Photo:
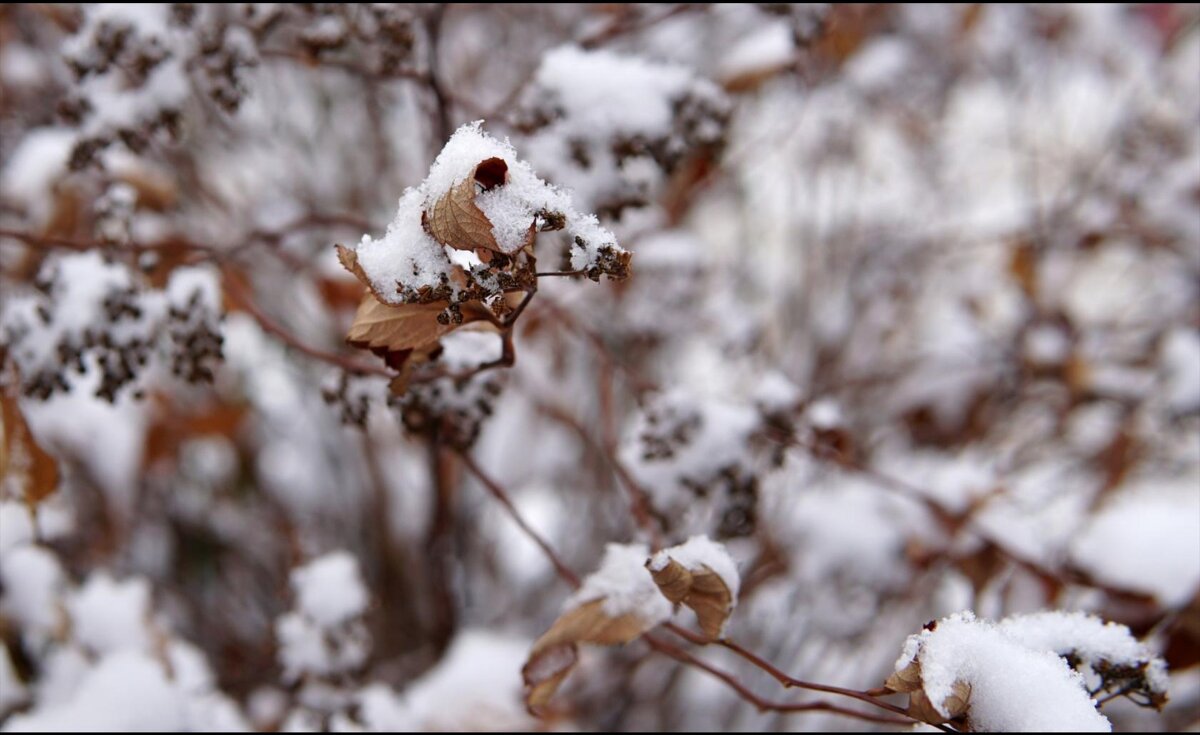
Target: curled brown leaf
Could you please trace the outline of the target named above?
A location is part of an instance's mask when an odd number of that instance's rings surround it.
[[[469,302],[460,306],[461,321],[445,317],[447,302],[393,305],[382,303],[367,291],[363,296],[347,336],[347,342],[352,346],[370,351],[383,358],[388,366],[400,372],[391,385],[393,393],[402,394],[407,386],[407,379],[413,367],[430,359],[438,349],[441,338],[462,326],[481,321],[491,324],[491,313],[478,302]]]
[[[578,643],[591,643],[601,645],[614,645],[626,643],[638,637],[652,626],[634,613],[611,616],[605,612],[603,599],[597,599],[570,610],[561,615],[546,633],[533,644],[528,660],[522,670],[525,687],[526,706],[533,715],[540,715],[560,685],[578,662]]]
[[[711,639],[716,640],[720,638],[724,627],[732,612],[735,601],[725,581],[709,567],[702,565],[697,569],[689,570],[672,558],[665,566],[656,570],[648,563],[653,579],[665,597],[673,603],[682,604],[693,610],[704,633]]]
[[[489,158],[477,164],[471,176],[465,178],[436,200],[423,214],[423,224],[429,234],[441,244],[461,250],[483,249],[498,252],[503,252],[493,234],[492,223],[475,203],[477,185],[481,186],[485,191],[504,184],[507,178],[507,163],[501,158]]]
[[[970,685],[962,681],[957,681],[952,685],[951,693],[944,698],[938,708],[925,692],[919,663],[915,659],[903,668],[889,676],[885,683],[885,687],[893,692],[909,694],[909,703],[907,713],[918,720],[934,725],[940,725],[962,717],[968,713],[971,693]]]

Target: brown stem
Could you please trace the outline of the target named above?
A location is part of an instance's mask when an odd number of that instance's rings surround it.
[[[813,711],[826,711],[862,720],[891,725],[906,726],[912,723],[911,717],[900,718],[861,712],[823,701],[803,703],[778,703],[760,697],[739,681],[735,676],[692,655],[686,651],[655,636],[648,634],[642,637],[653,649],[669,656],[685,664],[704,671],[725,683],[743,699],[752,704],[760,711],[771,711],[783,713],[793,713]]]
[[[888,711],[912,721],[918,721],[901,708],[876,698],[875,693],[882,690],[863,691],[806,681],[792,677],[761,657],[729,639],[723,639],[714,643],[731,651],[762,671],[768,674],[786,688],[797,688],[849,697]],[[666,623],[663,627],[678,636],[698,645],[707,645],[715,642],[672,623]],[[943,725],[938,725],[939,729],[949,732],[955,731]]]
[[[453,533],[457,511],[457,480],[452,462],[453,456],[443,451],[441,442],[435,437],[428,440],[430,474],[433,482],[434,500],[430,524],[425,541],[425,551],[433,604],[430,619],[431,638],[439,658],[451,641],[457,625],[456,605],[451,581],[454,575],[455,554]]]
[[[382,366],[362,363],[350,358],[312,346],[304,342],[265,313],[255,302],[247,289],[241,282],[241,277],[230,268],[223,268],[226,286],[235,302],[255,319],[264,331],[276,337],[292,348],[308,356],[335,366],[348,372],[363,375],[374,375],[384,377],[392,377],[392,372]]]
[[[467,469],[504,508],[519,527],[543,552],[554,567],[559,576],[573,588],[577,588],[582,584],[577,574],[567,566],[544,538],[533,529],[521,515],[502,486],[485,473],[466,451],[457,452]]]
[[[646,490],[635,480],[610,448],[594,438],[583,425],[565,410],[546,401],[538,400],[537,407],[544,415],[567,426],[587,445],[611,466],[615,475],[628,493],[630,502],[629,511],[637,526],[649,536],[655,550],[662,548],[664,542],[659,524],[654,519]]]

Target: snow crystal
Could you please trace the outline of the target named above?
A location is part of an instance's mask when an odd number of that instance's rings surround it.
[[[357,561],[348,551],[338,551],[324,555],[293,571],[291,575],[291,583],[297,599],[297,608],[320,628],[335,627],[365,612],[368,599],[367,592],[360,574]]]
[[[650,562],[650,570],[659,571],[665,568],[672,559],[690,571],[698,571],[705,567],[716,573],[726,585],[735,605],[740,587],[740,576],[735,563],[724,546],[710,540],[707,536],[697,535],[690,538],[683,544],[656,552]]]
[[[1026,647],[989,622],[978,621],[972,613],[966,611],[938,621],[935,628],[909,637],[895,669],[902,669],[915,659],[919,662],[924,691],[941,715],[950,715],[942,706],[956,682],[964,682],[970,689],[968,715],[973,731],[1056,731],[1111,732],[1111,724],[1096,708],[1085,688],[1083,677],[1054,652]]]
[[[576,608],[593,601],[603,599],[603,612],[612,617],[634,613],[645,622],[652,625],[665,621],[672,615],[672,605],[660,592],[645,564],[650,555],[648,547],[641,544],[623,544],[609,543],[599,568],[585,579],[582,587],[564,602],[564,609]]]

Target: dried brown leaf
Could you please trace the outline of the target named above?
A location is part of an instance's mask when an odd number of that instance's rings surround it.
[[[674,604],[682,603],[687,597],[692,587],[693,579],[692,575],[685,567],[674,560],[670,560],[666,566],[659,570],[650,569],[652,577],[661,592],[668,600]]]
[[[720,639],[722,630],[734,607],[734,601],[731,592],[723,579],[706,565],[697,570],[691,571],[672,559],[660,570],[651,569],[651,574],[663,595],[673,603],[680,603],[693,610],[704,633],[712,640]]]
[[[56,490],[59,478],[57,462],[38,443],[28,427],[15,396],[3,391],[0,395],[0,488],[15,487],[20,496],[31,508],[35,507]]]
[[[894,692],[903,693],[921,690],[922,682],[919,664],[914,660],[905,667],[889,676],[884,686]]]
[[[626,643],[638,637],[650,627],[643,619],[632,613],[612,617],[605,612],[603,598],[584,604],[561,615],[546,633],[533,644],[529,658],[522,670],[526,691],[526,706],[535,716],[541,713],[559,686],[574,667],[578,659],[578,643],[589,643],[604,645],[614,645]]]
[[[497,252],[503,252],[494,237],[491,222],[475,203],[477,183],[486,190],[503,184],[507,177],[507,165],[501,158],[491,158],[478,163],[471,176],[464,179],[453,187],[441,197],[424,213],[423,224],[431,236],[440,243],[461,250],[474,250],[480,248]]]
[[[415,366],[430,359],[438,349],[442,337],[463,326],[477,322],[486,321],[485,328],[491,324],[491,314],[480,302],[468,302],[461,306],[462,321],[458,322],[440,317],[447,307],[447,302],[393,305],[383,303],[367,291],[363,296],[347,336],[347,342],[352,346],[370,351],[383,358],[388,366],[398,371],[399,375],[392,381],[390,388],[393,394],[400,395],[406,391],[408,377]]]
[[[923,687],[920,665],[915,659],[902,669],[889,676],[884,686],[894,692],[909,694],[909,704],[906,712],[914,718],[933,725],[940,725],[967,715],[969,708],[971,689],[967,682],[957,681],[952,685],[951,693],[941,702],[942,708],[949,714],[944,716],[929,698]]]
[[[357,259],[357,252],[340,244],[336,244],[335,248],[339,262],[344,268],[352,274],[381,301],[385,300],[376,292],[371,280],[362,268]]]

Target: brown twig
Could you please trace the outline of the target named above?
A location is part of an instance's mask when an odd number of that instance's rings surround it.
[[[861,712],[823,701],[803,703],[783,703],[767,700],[757,695],[737,679],[734,675],[692,655],[683,649],[667,642],[653,635],[647,634],[642,637],[651,648],[694,668],[704,671],[725,683],[743,699],[753,705],[761,712],[770,711],[784,713],[794,713],[816,711],[826,711],[862,720],[884,724],[906,726],[912,724],[911,718],[892,717],[865,712]]]
[[[226,287],[234,301],[243,309],[253,317],[263,330],[279,339],[288,346],[314,359],[333,365],[351,373],[393,378],[393,373],[383,366],[359,362],[351,358],[315,347],[304,342],[269,316],[256,304],[247,287],[242,284],[241,277],[230,268],[226,267],[223,271]]]
[[[538,410],[548,417],[571,429],[578,437],[612,467],[614,474],[625,488],[630,498],[630,514],[638,527],[648,534],[656,551],[663,546],[662,532],[651,511],[652,506],[645,490],[632,476],[611,450],[593,437],[584,426],[564,409],[543,400],[537,400]]]
[[[757,655],[730,641],[720,641],[720,645],[734,652],[758,668],[770,674],[784,686],[835,694],[856,699],[905,718],[901,719],[861,713],[824,702],[796,704],[774,703],[758,697],[733,676],[652,635],[644,635],[643,639],[653,648],[689,665],[700,668],[722,680],[748,701],[760,709],[781,712],[828,711],[886,724],[907,724],[916,720],[898,707],[879,700],[865,692],[804,681],[790,677]],[[526,536],[536,544],[551,563],[559,577],[576,590],[581,584],[580,578],[558,555],[547,541],[522,517],[505,489],[478,466],[472,457],[466,451],[457,451],[464,466],[505,509]],[[709,644],[708,640],[668,622],[662,627],[691,642],[702,645]],[[944,731],[953,732],[950,728],[940,726]]]
[[[465,467],[504,508],[526,536],[539,547],[553,566],[560,577],[573,588],[578,588],[581,582],[578,576],[558,555],[546,540],[522,517],[504,488],[483,471],[466,451],[457,451]]]

